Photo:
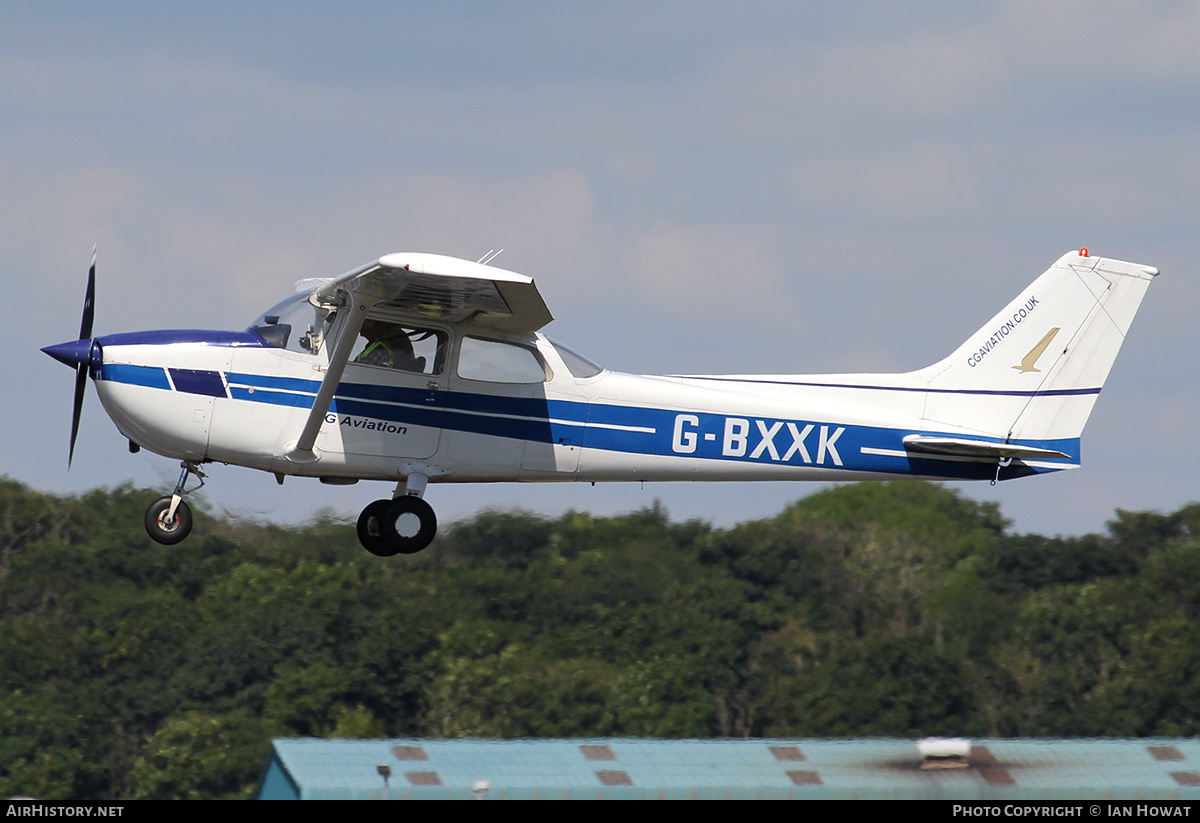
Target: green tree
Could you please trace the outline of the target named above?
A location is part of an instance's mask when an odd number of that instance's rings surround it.
[[[136,799],[186,800],[191,799],[248,799],[252,794],[258,774],[266,760],[273,729],[270,724],[248,715],[213,715],[202,712],[189,712],[169,721],[148,739],[141,754],[133,764],[131,776],[131,798]]]

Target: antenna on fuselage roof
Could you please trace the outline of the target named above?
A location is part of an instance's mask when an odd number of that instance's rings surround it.
[[[501,253],[503,252],[503,248],[499,250],[490,250],[477,262],[482,265],[487,265]]]

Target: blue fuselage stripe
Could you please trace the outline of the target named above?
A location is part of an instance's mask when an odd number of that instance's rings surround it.
[[[227,397],[226,389],[221,374],[217,371],[170,368],[169,373],[176,390],[187,393],[216,397]]]
[[[852,470],[856,471],[970,478],[994,476],[995,464],[907,454],[902,441],[909,434],[947,434],[942,432],[808,421],[539,398],[516,398],[467,392],[341,383],[329,411],[332,423],[340,415],[545,443],[571,445],[611,452]],[[320,381],[230,372],[225,377],[231,399],[311,410]],[[105,364],[100,379],[170,391],[164,368]],[[1045,468],[1035,469],[1014,462],[1013,473],[1029,473],[1078,464],[1079,438],[1039,441],[1013,441],[1022,445],[1061,451],[1071,456],[1064,460],[1044,460]],[[180,370],[173,369],[177,390],[225,397],[220,372],[186,372],[186,386],[180,386]],[[1001,438],[976,438],[1001,443]]]
[[[1098,395],[1101,391],[1101,387],[1087,388],[1037,390],[1009,390],[932,388],[909,386],[886,386],[863,384],[847,384],[797,381],[769,380],[737,377],[693,376],[673,376],[689,380],[701,380],[714,382],[752,383],[762,385],[882,391],[893,392],[913,392],[933,394],[948,394],[982,396],[1037,397],[1072,396]]]
[[[104,364],[101,369],[99,379],[109,381],[165,390],[171,389],[165,369],[161,367],[120,364]]]

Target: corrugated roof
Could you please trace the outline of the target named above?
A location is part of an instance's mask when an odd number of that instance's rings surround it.
[[[369,740],[277,739],[258,794],[261,798],[342,799],[383,797],[384,781],[378,767],[389,767],[388,794],[391,799],[467,798],[485,780],[488,799],[573,798],[903,798],[993,800],[1040,799],[1075,800],[1123,799],[1200,800],[1200,740],[975,740],[965,768],[923,770],[914,740],[831,740]]]

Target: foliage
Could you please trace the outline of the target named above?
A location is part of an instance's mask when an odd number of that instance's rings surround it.
[[[521,512],[486,512],[450,527],[421,555],[381,560],[361,551],[351,525],[326,517],[292,528],[197,514],[195,534],[179,549],[151,544],[141,528],[141,512],[155,492],[123,487],[58,499],[0,477],[0,792],[54,799],[243,797],[252,791],[273,736],[690,737],[730,736],[1195,735],[1200,726],[1200,505],[1169,514],[1118,511],[1105,534],[1066,538],[1009,534],[998,509],[924,482],[840,486],[802,499],[775,517],[721,530],[700,522],[672,523],[660,506],[609,519],[571,512],[552,520]]]

